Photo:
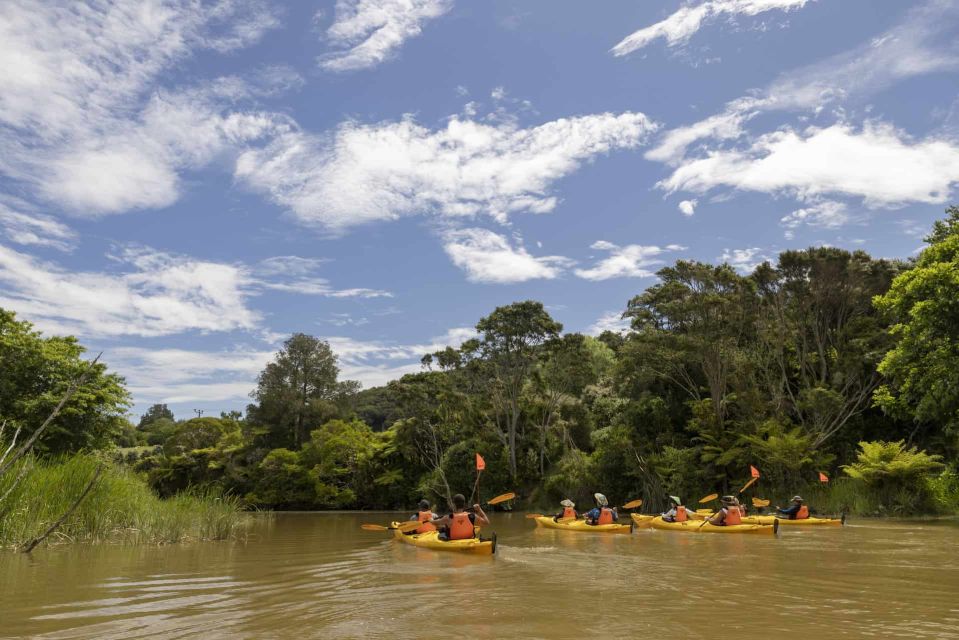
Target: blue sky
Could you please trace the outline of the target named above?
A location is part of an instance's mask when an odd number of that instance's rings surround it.
[[[10,2],[0,17],[0,306],[14,310],[47,333],[73,333],[127,379],[139,412],[153,402],[168,402],[179,415],[244,408],[257,374],[289,333],[301,331],[330,340],[345,375],[372,386],[417,369],[422,353],[469,338],[474,322],[500,304],[539,299],[569,331],[617,330],[626,300],[654,283],[656,269],[679,258],[729,262],[744,272],[785,249],[828,244],[893,258],[914,255],[930,225],[954,199],[959,176],[959,2],[868,0],[559,1],[353,0],[275,4],[254,0],[81,2]]]

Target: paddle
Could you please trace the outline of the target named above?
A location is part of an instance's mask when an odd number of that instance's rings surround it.
[[[643,505],[643,499],[637,499],[626,503],[620,508],[625,509],[634,509]]]
[[[517,495],[513,492],[509,492],[495,497],[487,501],[486,505],[494,505],[514,499]]]
[[[398,530],[404,533],[417,529],[425,523],[417,521],[406,521],[395,527],[389,527],[381,525],[371,524],[361,524],[361,529],[369,531],[381,531]]]
[[[768,507],[770,504],[770,500],[766,499],[761,499],[753,496],[752,500],[752,504],[754,507],[761,508]]]
[[[700,499],[699,502],[700,504],[704,504],[715,500],[719,497],[717,493],[713,493],[706,496]]]
[[[534,519],[542,517],[544,517],[544,514],[534,513],[529,513],[524,516],[528,519]]]

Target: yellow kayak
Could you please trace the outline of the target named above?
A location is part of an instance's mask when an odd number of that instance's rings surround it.
[[[656,517],[651,515],[638,514],[632,513],[634,514],[630,514],[636,528],[651,528],[651,521]]]
[[[555,522],[551,516],[542,516],[535,519],[537,526],[548,528],[575,531],[599,533],[610,533],[627,534],[632,531],[632,525],[624,524],[590,525],[583,520],[578,520],[567,522]]]
[[[439,533],[436,531],[419,534],[406,535],[394,528],[393,532],[394,538],[404,543],[427,549],[468,553],[476,555],[491,555],[495,553],[496,537],[494,533],[491,539],[472,538],[461,540],[446,541],[439,539]],[[401,523],[395,522],[390,526],[395,527]]]
[[[778,522],[767,524],[745,524],[725,526],[717,526],[703,521],[666,522],[660,515],[651,520],[650,525],[656,529],[693,533],[710,533],[774,535],[778,532]]]
[[[784,518],[779,518],[773,515],[763,515],[761,516],[751,516],[742,518],[743,523],[752,524],[762,524],[766,525],[773,524],[773,521],[778,521],[781,526],[833,526],[838,527],[844,525],[845,517],[840,519],[811,517],[804,519],[792,520]]]

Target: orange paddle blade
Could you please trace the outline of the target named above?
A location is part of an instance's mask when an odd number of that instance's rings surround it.
[[[761,507],[766,507],[770,505],[770,500],[766,499],[760,499],[753,496],[752,501],[753,506],[758,508]]]
[[[424,523],[417,521],[406,521],[395,528],[404,533],[416,530]]]
[[[543,514],[535,513],[530,513],[525,516],[528,519],[534,519],[542,517],[544,517]]]
[[[495,505],[515,498],[516,494],[512,492],[502,494],[491,499],[486,503],[489,505]]]
[[[373,524],[361,524],[361,529],[369,531],[386,531],[390,529],[385,526]]]
[[[713,493],[706,496],[700,499],[699,503],[702,504],[716,500],[719,497],[717,493]]]
[[[638,499],[628,502],[621,507],[624,509],[633,509],[642,506],[644,500],[640,499]]]

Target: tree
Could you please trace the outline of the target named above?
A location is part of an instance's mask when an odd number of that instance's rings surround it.
[[[173,413],[166,404],[153,404],[148,409],[141,417],[137,427],[139,429],[144,429],[154,422],[160,419],[164,419],[175,422],[175,417]]]
[[[337,382],[338,371],[337,360],[328,343],[308,335],[297,333],[287,340],[273,362],[269,363],[258,377],[258,386],[250,395],[257,402],[248,406],[248,420],[269,447],[298,448],[309,439],[309,432],[340,414],[343,401],[358,390],[358,383],[351,381]]]
[[[896,341],[880,363],[879,370],[887,380],[875,393],[876,402],[889,414],[914,421],[919,425],[941,425],[944,434],[952,438],[952,448],[959,433],[959,207],[954,206],[947,209],[947,219],[937,222],[927,240],[930,244],[919,256],[912,268],[897,276],[888,292],[875,298],[876,308],[889,315],[894,324],[890,330]]]
[[[482,337],[476,346],[479,356],[489,367],[489,385],[490,397],[495,407],[495,422],[508,450],[510,475],[514,480],[517,475],[517,433],[522,412],[521,396],[532,371],[541,356],[541,347],[548,341],[557,338],[563,326],[551,318],[540,302],[524,301],[496,308],[492,313],[478,322],[476,328]]]
[[[129,397],[122,378],[107,371],[106,365],[98,362],[91,366],[83,357],[85,350],[74,337],[44,337],[27,322],[17,320],[13,312],[0,309],[0,425],[5,421],[10,429],[22,428],[22,435],[27,436],[51,413],[73,381],[89,368],[82,385],[72,394],[55,421],[50,424],[36,448],[40,453],[66,453],[109,446],[123,429]]]

